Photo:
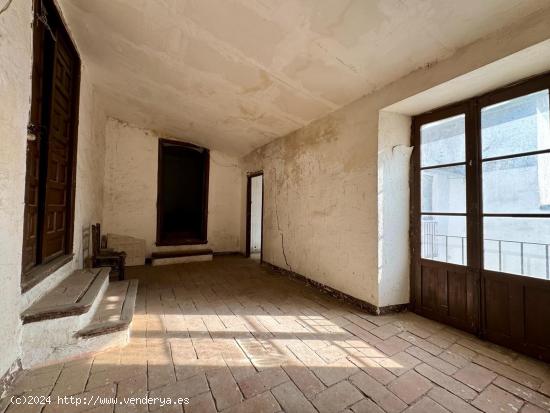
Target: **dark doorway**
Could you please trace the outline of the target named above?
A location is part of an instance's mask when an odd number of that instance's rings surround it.
[[[472,332],[497,343],[550,362],[550,75],[544,75],[458,104],[416,117],[413,123],[414,155],[413,159],[412,268],[412,303],[416,312]]]
[[[263,172],[256,172],[248,176],[247,183],[247,212],[246,247],[246,256],[262,261],[263,241]]]
[[[25,204],[22,267],[22,285],[24,289],[30,288],[43,274],[39,271],[40,266],[59,258],[64,259],[72,254],[74,213],[78,112],[80,76],[80,59],[73,43],[52,0],[36,0],[34,4],[35,18],[33,24],[33,65],[31,111],[28,132],[26,165]]]
[[[209,176],[209,151],[204,148],[182,142],[160,139],[159,145],[157,224],[157,245],[174,245],[207,244],[208,180]]]

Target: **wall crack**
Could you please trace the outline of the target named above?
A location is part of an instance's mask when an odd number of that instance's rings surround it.
[[[0,15],[8,10],[8,9],[13,1],[14,0],[8,0],[5,4],[0,10]]]
[[[281,228],[280,223],[278,209],[277,195],[277,191],[274,191],[275,195],[275,203],[274,201],[276,219],[277,223],[277,227],[281,237],[281,247],[284,260],[286,265],[290,271],[293,271],[291,266],[288,261],[288,259],[286,253],[284,242],[284,234]],[[277,172],[276,174],[276,182],[278,182]]]

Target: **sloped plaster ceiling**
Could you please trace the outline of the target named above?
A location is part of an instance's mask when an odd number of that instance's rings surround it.
[[[548,0],[204,0],[58,0],[61,8],[110,116],[234,155],[242,155],[276,138],[299,128],[422,66],[449,56],[459,48],[550,5]]]

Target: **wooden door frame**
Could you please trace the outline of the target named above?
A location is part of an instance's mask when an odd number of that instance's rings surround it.
[[[264,247],[263,243],[264,215],[264,175],[263,171],[257,171],[252,173],[247,174],[247,188],[246,221],[246,238],[245,257],[250,257],[251,251],[250,252],[251,230],[251,194],[252,178],[262,176],[262,198],[261,221],[261,243],[260,258],[260,262],[263,262],[263,253]]]
[[[188,245],[208,244],[208,208],[209,186],[210,164],[210,155],[208,149],[192,144],[175,140],[160,138],[158,141],[158,160],[157,183],[157,216],[156,239],[156,246],[163,246]],[[163,177],[163,170],[162,166],[163,158],[163,147],[167,145],[173,145],[191,149],[199,149],[204,151],[204,164],[203,187],[203,203],[202,214],[203,220],[200,238],[181,239],[174,241],[169,241],[162,239],[161,235],[163,210],[164,206],[161,194],[161,189]]]
[[[484,268],[484,216],[495,216],[524,218],[535,217],[550,219],[548,213],[532,214],[510,213],[496,214],[483,211],[482,162],[546,153],[550,153],[547,149],[482,159],[481,118],[481,109],[487,106],[523,96],[541,90],[550,89],[550,73],[547,72],[463,101],[413,117],[411,138],[414,149],[410,169],[411,201],[410,230],[411,272],[410,309],[423,314],[419,304],[421,276],[420,268],[422,263],[421,252],[421,231],[420,144],[420,125],[451,116],[458,110],[466,114],[466,170],[468,186],[466,190],[467,204],[467,229],[468,245],[467,276],[475,296],[467,298],[475,304],[476,316],[474,322],[472,332],[483,338],[535,357],[550,360],[550,348],[528,338],[525,334],[525,321],[521,325],[520,318],[526,319],[525,306],[526,287],[542,291],[550,291],[550,282],[533,277],[490,270]],[[488,318],[488,310],[492,304],[488,300],[487,294],[490,290],[485,283],[494,280],[508,285],[507,303],[515,308],[510,310],[516,318],[508,320],[510,332],[506,335],[490,329]],[[450,324],[449,320],[441,319],[438,315],[422,314]]]

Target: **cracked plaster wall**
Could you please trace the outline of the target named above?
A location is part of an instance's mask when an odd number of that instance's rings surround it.
[[[453,102],[458,92],[462,99],[479,93],[479,78],[467,75],[550,39],[549,12],[537,14],[460,49],[449,58],[422,68],[320,119],[297,131],[276,140],[241,158],[243,173],[264,170],[264,229],[263,258],[269,263],[295,272],[377,306],[400,304],[408,301],[409,276],[408,265],[408,170],[404,167],[410,154],[408,149],[410,134],[403,134],[408,124],[408,116],[400,117],[379,113],[389,107],[414,96],[423,96],[412,103],[407,102],[407,116]],[[483,78],[494,88],[535,73],[524,67],[524,56],[511,62],[506,61],[508,75],[496,64],[483,73]],[[478,89],[466,91],[463,83],[459,89],[452,80],[462,77],[478,85]],[[429,93],[447,82],[452,86],[448,93]],[[550,69],[548,60],[538,60],[535,70]],[[496,84],[492,77],[496,72],[504,83]],[[247,205],[242,197],[242,211]]]
[[[136,127],[115,119],[108,119],[106,131],[106,154],[103,220],[102,233],[113,233],[140,238],[146,240],[146,253],[148,257],[153,251],[179,249],[175,246],[155,247],[157,216],[156,206],[157,194],[158,145],[159,134],[153,131]],[[241,184],[241,174],[237,160],[218,151],[210,151],[209,199],[208,210],[208,243],[195,248],[211,248],[217,252],[232,252],[240,250],[240,234],[241,216],[240,212]],[[185,250],[194,246],[184,246]]]

